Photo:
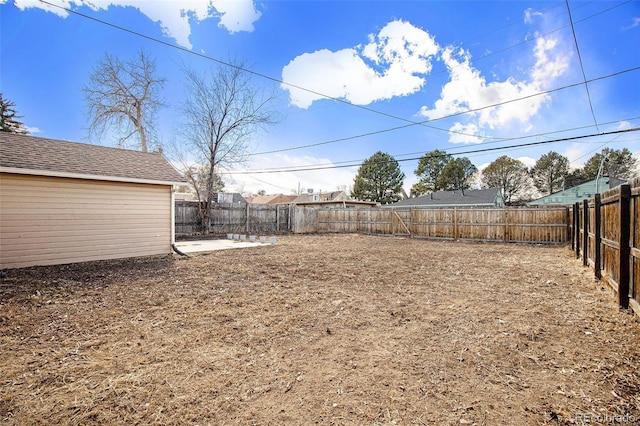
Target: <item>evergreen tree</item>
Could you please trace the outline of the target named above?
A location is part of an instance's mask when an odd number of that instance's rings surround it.
[[[0,131],[5,132],[23,134],[28,134],[27,127],[17,119],[23,118],[19,116],[14,108],[16,104],[4,98],[1,92],[0,94]]]
[[[602,164],[601,176],[609,176],[624,179],[629,179],[633,174],[635,170],[637,162],[632,153],[629,149],[625,148],[621,150],[617,150],[609,148],[604,148],[601,153],[597,153],[586,162],[583,169],[585,177],[589,180],[596,178]]]
[[[400,194],[405,176],[401,170],[398,162],[391,155],[378,151],[371,157],[363,161],[354,180],[352,195],[355,199],[366,201],[374,201],[384,204],[396,202],[401,198]]]
[[[463,190],[471,188],[472,179],[477,170],[476,166],[472,164],[470,160],[464,156],[460,158],[456,158],[447,163],[442,172],[437,182],[437,188],[444,190]]]
[[[531,172],[536,188],[542,193],[546,195],[556,192],[562,189],[565,179],[569,173],[569,159],[551,150],[550,152],[541,156],[532,169]]]
[[[445,188],[438,186],[441,184],[440,177],[445,167],[453,158],[451,155],[442,150],[432,150],[421,157],[417,168],[414,172],[419,179],[417,183],[412,186],[411,190],[412,194],[421,195],[431,192],[434,192]]]

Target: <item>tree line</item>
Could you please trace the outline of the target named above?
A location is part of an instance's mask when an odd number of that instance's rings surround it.
[[[554,151],[542,155],[530,169],[523,162],[505,155],[498,158],[481,171],[466,157],[455,157],[443,150],[435,150],[428,152],[421,157],[414,172],[419,181],[411,187],[411,197],[419,196],[438,191],[457,190],[465,190],[475,187],[499,189],[506,204],[516,204],[529,201],[536,195],[548,195],[603,176],[615,177],[624,180],[633,176],[638,161],[626,147],[620,150],[606,148],[591,157],[582,167],[570,171],[568,158]],[[384,204],[396,202],[402,198],[403,184],[405,177],[397,160],[389,154],[379,151],[362,162],[354,181],[352,197],[366,201],[376,201]]]

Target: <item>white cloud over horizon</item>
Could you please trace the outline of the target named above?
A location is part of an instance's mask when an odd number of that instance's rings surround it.
[[[334,51],[323,49],[310,53],[305,53],[296,57],[282,69],[282,80],[292,85],[283,84],[282,88],[289,91],[291,104],[300,108],[307,109],[316,100],[325,99],[324,95],[336,98],[342,98],[357,105],[366,105],[375,101],[413,94],[423,88],[426,81],[426,76],[432,69],[432,60],[440,49],[432,35],[406,21],[394,20],[385,25],[378,33],[369,35],[367,44]],[[307,88],[314,92],[301,90],[291,85]]]
[[[175,38],[177,43],[188,48],[193,48],[189,39],[191,32],[190,19],[201,21],[210,18],[220,18],[219,26],[225,28],[231,34],[242,31],[250,32],[254,29],[253,24],[261,17],[261,13],[256,8],[253,0],[211,0],[207,1],[191,0],[185,0],[178,2],[169,2],[158,0],[137,1],[131,0],[57,0],[57,4],[64,8],[74,10],[83,6],[88,7],[95,11],[106,10],[110,7],[132,7],[138,10],[154,22],[160,25],[164,34],[169,37]],[[37,8],[53,13],[65,19],[69,14],[66,10],[43,3],[37,0],[15,0],[15,6],[21,10]],[[1,0],[1,4],[7,0]]]

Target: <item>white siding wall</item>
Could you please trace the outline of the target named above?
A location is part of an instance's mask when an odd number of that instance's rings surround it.
[[[0,269],[40,265],[46,265],[171,253],[172,231],[171,204],[171,186],[108,182],[74,179],[7,174],[1,173],[0,181]]]

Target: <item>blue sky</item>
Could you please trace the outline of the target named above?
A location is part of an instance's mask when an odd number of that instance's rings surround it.
[[[228,189],[246,192],[289,193],[298,187],[327,191],[352,184],[360,162],[381,149],[398,159],[405,174],[407,191],[415,181],[416,158],[436,148],[467,157],[480,169],[502,154],[521,159],[530,166],[543,154],[553,150],[567,156],[576,168],[605,146],[640,153],[640,131],[584,137],[640,127],[640,1],[626,1],[550,1],[357,1],[219,0],[215,1],[127,0],[47,0],[54,4],[148,36],[144,38],[34,0],[0,0],[0,90],[15,106],[34,135],[87,143],[87,114],[81,91],[92,69],[106,52],[129,61],[141,50],[157,60],[158,74],[168,80],[162,95],[166,105],[158,115],[159,141],[164,145],[181,144],[182,135],[176,130],[185,93],[184,66],[197,70],[210,69],[216,63],[192,52],[225,61],[232,57],[244,62],[253,71],[310,91],[255,76],[254,83],[278,93],[277,111],[283,120],[252,140],[252,158],[241,168],[225,175]],[[269,173],[236,173],[269,169]],[[113,141],[89,141],[112,146]]]

